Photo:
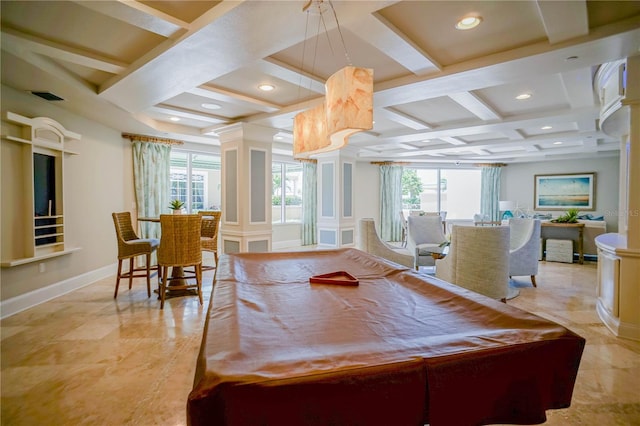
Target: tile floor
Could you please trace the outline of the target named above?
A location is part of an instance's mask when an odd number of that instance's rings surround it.
[[[112,298],[115,278],[109,278],[10,317],[1,321],[1,425],[182,425],[186,423],[186,399],[192,385],[196,359],[212,284],[213,272],[205,272],[205,305],[199,306],[196,296],[170,299],[162,312],[155,297],[147,298],[144,281],[137,281],[129,292],[124,285],[116,301]],[[521,288],[520,295],[508,303],[564,325],[586,338],[587,342],[576,384],[572,405],[569,409],[549,411],[547,425],[640,425],[640,343],[616,338],[601,324],[595,312],[596,264],[582,265],[541,262],[537,289],[532,288],[527,278],[518,278],[514,284]]]

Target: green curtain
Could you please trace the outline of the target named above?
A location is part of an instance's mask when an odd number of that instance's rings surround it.
[[[302,245],[313,245],[317,243],[317,163],[305,161],[303,165],[302,214],[301,241]]]
[[[380,186],[380,200],[381,206],[380,229],[381,239],[385,241],[402,241],[402,227],[399,214],[402,208],[402,179],[403,167],[395,165],[380,165],[380,175],[381,179]]]
[[[170,194],[170,160],[171,146],[167,144],[136,141],[133,144],[133,161],[135,193],[138,217],[159,217],[160,214],[169,213],[168,207]],[[160,238],[160,227],[158,223],[146,222],[141,222],[141,238]]]
[[[499,221],[500,219],[499,203],[500,191],[500,183],[502,166],[483,166],[481,173],[481,214],[489,217],[491,221]]]

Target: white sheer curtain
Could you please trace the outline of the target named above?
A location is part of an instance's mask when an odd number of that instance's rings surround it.
[[[317,162],[304,161],[302,165],[303,169],[302,207],[302,212],[301,241],[302,245],[312,245],[317,243]]]
[[[133,161],[135,193],[138,213],[138,217],[158,217],[162,213],[169,213],[168,208],[170,192],[170,161],[171,145],[161,143],[135,141],[133,145]],[[141,222],[141,238],[160,238],[160,227],[158,223]]]
[[[403,167],[396,165],[380,165],[380,202],[381,206],[380,225],[380,235],[382,240],[387,241],[402,241],[402,227],[399,213],[402,208],[402,177]]]
[[[500,221],[499,201],[500,193],[501,166],[483,166],[481,173],[481,214],[489,217],[491,221]]]

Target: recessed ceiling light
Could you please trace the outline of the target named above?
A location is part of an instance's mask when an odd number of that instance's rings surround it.
[[[203,108],[213,110],[220,109],[221,107],[220,105],[213,103],[202,103],[201,106]]]
[[[455,24],[456,29],[463,30],[468,30],[474,28],[480,24],[482,20],[482,18],[478,16],[470,16],[463,18]]]
[[[547,130],[552,129],[552,126],[547,126],[549,125],[541,127],[542,130]]]
[[[180,118],[178,117],[174,117],[176,116],[168,118],[170,119],[170,120],[175,122],[180,121]]]
[[[515,99],[520,100],[524,100],[529,99],[532,95],[529,93],[523,93],[516,96]]]
[[[564,142],[558,141],[552,143],[555,145],[560,145]]]
[[[264,91],[271,91],[275,89],[275,86],[271,84],[261,84],[257,87],[261,90]]]

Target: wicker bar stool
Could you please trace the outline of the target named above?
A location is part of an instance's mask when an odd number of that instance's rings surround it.
[[[209,270],[217,268],[218,258],[218,234],[220,226],[219,227],[222,211],[199,211],[198,213],[202,219],[201,237],[200,242],[202,251],[212,252],[214,256],[215,266],[203,266],[203,270]]]
[[[200,239],[201,231],[201,218],[198,214],[175,215],[161,214],[160,218],[161,230],[161,238],[158,250],[158,263],[162,271],[162,278],[159,291],[161,302],[160,308],[163,309],[167,291],[186,290],[196,289],[200,304],[203,305],[202,288],[202,255]],[[195,271],[187,271],[186,267],[195,266]],[[195,278],[196,284],[189,284],[188,280]],[[174,268],[170,277],[168,273],[169,267]]]
[[[134,277],[146,277],[148,297],[150,297],[150,279],[152,275],[152,271],[157,271],[160,279],[160,269],[157,265],[151,266],[151,254],[159,246],[159,240],[154,238],[148,239],[142,239],[137,236],[133,228],[131,218],[131,214],[128,212],[114,212],[112,215],[115,227],[118,245],[118,269],[114,297],[117,297],[120,280],[123,278],[129,278],[129,289],[132,289],[132,281]],[[135,267],[134,260],[136,256],[146,256],[146,267]],[[129,272],[122,272],[122,264],[125,259],[129,259]]]

